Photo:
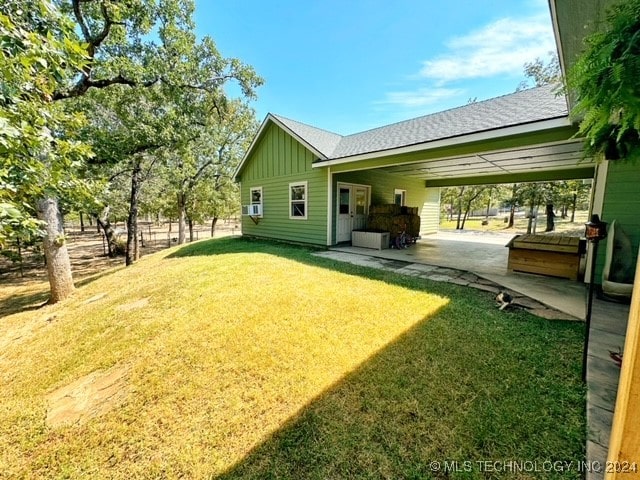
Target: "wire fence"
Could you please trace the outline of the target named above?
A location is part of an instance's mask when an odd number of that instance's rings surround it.
[[[108,253],[107,241],[103,231],[95,224],[86,224],[82,225],[77,221],[68,221],[64,223],[66,241],[71,259],[72,264],[82,262],[90,264],[100,262],[100,258],[106,257]],[[41,242],[37,241],[31,244],[23,244],[17,243],[2,251],[0,257],[0,275],[25,277],[34,275],[37,271],[43,271],[46,265]],[[142,255],[173,246],[178,245],[178,226],[176,222],[155,222],[139,221],[138,225],[137,240]],[[187,225],[184,241],[188,242],[209,238],[241,234],[238,219],[232,218],[218,221],[213,230],[210,223],[193,225],[192,236]],[[125,222],[116,222],[112,224],[117,236],[126,242],[127,231]]]

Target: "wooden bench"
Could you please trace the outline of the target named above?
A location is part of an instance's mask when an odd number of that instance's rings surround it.
[[[509,247],[508,268],[509,273],[515,271],[540,274],[577,280],[580,268],[580,258],[586,247],[586,241],[575,237],[527,234],[516,236],[505,246]]]

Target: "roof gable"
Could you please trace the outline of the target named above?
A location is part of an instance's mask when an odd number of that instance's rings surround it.
[[[268,129],[269,125],[274,124],[285,132],[310,151],[320,159],[330,159],[328,154],[333,147],[342,137],[339,135],[304,124],[276,115],[269,113],[265,118],[258,130],[244,156],[233,174],[233,178],[237,179],[241,172],[262,138]]]
[[[302,144],[306,144],[322,154],[321,158],[323,157],[327,159],[331,158],[334,151],[338,145],[343,139],[341,135],[318,128],[299,122],[278,115],[270,114],[274,119],[278,120],[285,129],[287,129],[297,137],[303,140]]]

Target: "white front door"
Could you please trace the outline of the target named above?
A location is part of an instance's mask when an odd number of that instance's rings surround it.
[[[368,208],[369,187],[357,185],[339,183],[337,190],[337,218],[336,243],[351,241],[351,232],[355,229],[362,229],[366,227]]]

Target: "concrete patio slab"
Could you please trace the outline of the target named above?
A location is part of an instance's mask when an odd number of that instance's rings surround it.
[[[426,268],[438,267],[451,270],[469,272],[507,289],[533,299],[576,318],[584,318],[586,307],[585,298],[586,289],[583,283],[564,279],[524,273],[511,273],[507,271],[508,249],[505,245],[513,238],[512,234],[484,232],[442,232],[424,237],[415,244],[405,249],[393,249],[375,250],[347,245],[332,248],[332,251],[363,255],[375,258],[390,259],[411,263],[410,269],[417,269],[416,265],[422,265]],[[437,275],[453,275],[440,271]]]

